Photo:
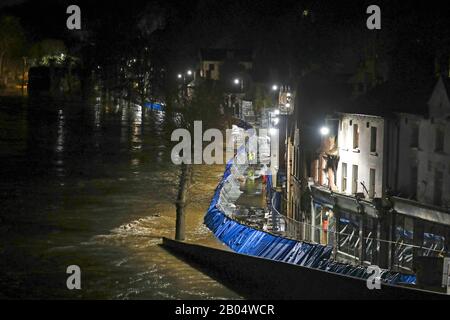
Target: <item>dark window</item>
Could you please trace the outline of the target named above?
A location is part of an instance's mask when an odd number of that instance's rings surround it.
[[[370,173],[369,190],[369,198],[373,199],[375,195],[375,188],[376,174],[376,170],[374,169],[370,169]]]
[[[353,149],[357,149],[359,146],[359,128],[357,124],[354,124],[353,127]]]
[[[394,269],[402,270],[403,269],[412,270],[413,252],[413,223],[414,223],[412,218],[400,215],[395,215],[395,243],[393,247],[393,261]]]
[[[419,127],[417,123],[416,123],[412,125],[411,132],[411,142],[410,147],[417,148],[419,147]]]
[[[443,152],[444,150],[444,130],[441,128],[436,128],[435,145],[435,151],[438,152]]]
[[[364,249],[364,262],[371,264],[376,262],[377,256],[377,249],[380,243],[376,240],[377,238],[377,231],[378,227],[376,219],[367,216],[364,220],[365,221],[365,225],[363,229],[364,243],[363,247]]]
[[[443,177],[443,172],[439,170],[435,170],[434,185],[434,203],[435,205],[440,206],[442,205],[442,197]]]
[[[415,165],[411,167],[411,173],[410,190],[410,194],[413,200],[414,199],[416,198],[417,187],[418,179],[418,167]]]
[[[350,255],[356,258],[359,256],[359,249],[360,237],[359,237],[361,218],[357,214],[346,212],[341,212],[339,218],[338,231],[339,235],[338,250],[345,253]]]
[[[215,64],[209,64],[209,70],[211,71],[215,70]]]
[[[353,165],[352,168],[352,194],[353,194],[357,193],[358,189],[358,167],[357,165]]]
[[[370,148],[370,152],[374,152],[373,153],[377,151],[377,128],[375,127],[371,127],[371,133]]]

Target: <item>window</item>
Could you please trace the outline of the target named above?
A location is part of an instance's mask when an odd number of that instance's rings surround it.
[[[358,189],[358,167],[357,165],[353,165],[352,168],[352,194],[353,194],[357,193]]]
[[[353,213],[342,211],[340,214],[338,227],[339,239],[338,243],[337,243],[339,251],[347,254],[354,257],[356,260],[359,256],[359,245],[361,240],[359,236],[361,220],[361,216]]]
[[[365,219],[365,225],[363,229],[363,236],[364,246],[363,244],[364,252],[364,262],[371,264],[377,262],[377,249],[379,246],[379,242],[375,239],[377,239],[377,228],[378,230],[377,220],[366,215]]]
[[[294,149],[294,176],[297,178],[299,178],[300,174],[299,169],[299,165],[300,161],[299,156],[299,152],[298,147],[295,146]]]
[[[353,127],[353,149],[357,149],[359,146],[359,128],[357,124],[354,124]]]
[[[437,129],[436,127],[435,144],[435,152],[443,152],[444,150],[444,131],[442,128],[438,127]]]
[[[394,269],[400,270],[405,269],[410,270],[412,269],[413,255],[413,250],[414,224],[413,218],[408,217],[401,215],[395,215],[395,243],[393,247],[393,263]]]
[[[421,221],[421,224],[423,224],[423,230],[424,234],[422,243],[423,249],[419,251],[421,255],[432,256],[439,256],[441,252],[446,251],[446,235],[448,235],[448,231],[445,230],[448,229],[444,226],[429,222]]]
[[[215,70],[215,64],[209,64],[209,70],[211,71]]]
[[[343,139],[342,144],[345,149],[348,149],[347,141],[348,131],[348,124],[349,123],[345,122],[343,124]]]
[[[373,199],[375,195],[375,188],[376,170],[374,169],[370,169],[369,193],[369,198]]]
[[[370,152],[375,153],[377,150],[377,128],[375,127],[371,127],[371,129]]]
[[[345,193],[347,190],[347,165],[346,163],[342,163],[342,178],[341,187],[341,191]]]
[[[414,148],[418,148],[419,146],[419,127],[417,123],[415,123],[412,125],[411,132],[411,142],[410,147]]]
[[[410,191],[410,195],[412,199],[415,199],[416,197],[417,188],[418,178],[418,167],[415,165],[414,164],[411,168],[411,172]]]
[[[434,184],[434,197],[433,201],[435,205],[440,206],[442,205],[442,197],[443,177],[443,172],[439,170],[436,169],[435,171]]]

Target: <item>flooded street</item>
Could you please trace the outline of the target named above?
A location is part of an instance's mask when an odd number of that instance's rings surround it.
[[[1,99],[0,106],[0,298],[45,298],[134,299],[206,299],[239,298],[236,294],[168,253],[158,246],[163,236],[174,237],[175,209],[173,204],[176,194],[178,168],[171,164],[166,115],[161,111],[143,110],[138,106],[118,105],[102,105],[100,101],[86,105],[79,103],[22,102],[17,99]],[[195,169],[196,186],[192,190],[187,219],[187,240],[221,247],[202,222],[214,189],[223,171],[223,166],[202,166]],[[82,273],[82,290],[67,290],[66,285],[66,268],[70,265],[79,265]]]

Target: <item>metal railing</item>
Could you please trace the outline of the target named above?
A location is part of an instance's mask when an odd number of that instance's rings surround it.
[[[280,221],[275,230],[269,230],[284,237],[299,241],[303,241],[315,243],[319,243],[332,246],[335,253],[343,257],[356,263],[360,263],[361,255],[364,263],[373,263],[379,252],[380,244],[386,244],[390,246],[393,253],[392,267],[405,270],[411,270],[411,265],[414,250],[421,252],[421,256],[446,256],[448,253],[444,245],[433,243],[428,246],[423,245],[421,246],[408,243],[403,239],[398,239],[394,241],[376,238],[370,233],[362,238],[357,230],[348,231],[346,226],[340,230],[334,230],[330,228],[325,231],[322,227],[305,222],[298,221],[282,214],[274,207],[272,202],[271,215],[277,218],[273,220]],[[361,250],[365,251],[361,254]]]

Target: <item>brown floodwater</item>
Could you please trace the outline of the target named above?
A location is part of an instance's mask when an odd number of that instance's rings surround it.
[[[176,194],[178,168],[171,164],[169,143],[170,117],[162,112],[143,109],[138,106],[103,104],[98,100],[88,104],[72,102],[59,103],[41,100],[23,102],[19,99],[0,98],[0,298],[68,299],[236,299],[240,296],[170,254],[160,247],[161,237],[173,237],[175,221],[174,199]],[[215,187],[223,171],[223,166],[197,166],[195,170],[195,185],[190,192],[187,223],[187,239],[193,242],[222,247],[203,224],[203,217]],[[68,290],[66,286],[66,267],[77,264],[81,269],[81,290]]]

